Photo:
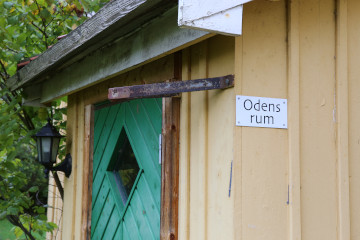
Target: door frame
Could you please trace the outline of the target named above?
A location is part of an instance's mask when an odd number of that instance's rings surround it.
[[[160,220],[160,239],[164,240],[169,239],[173,240],[178,238],[178,207],[179,185],[179,142],[180,120],[180,97],[162,98],[162,133],[161,156],[161,197]],[[94,126],[94,115],[95,109],[94,104],[89,104],[85,106],[84,117],[85,130],[84,135],[83,177],[82,200],[81,233],[81,239],[86,240],[90,239],[91,233],[91,208],[92,196],[93,158]],[[181,81],[181,67],[182,63],[181,52],[176,52],[174,55],[174,76],[172,81]]]

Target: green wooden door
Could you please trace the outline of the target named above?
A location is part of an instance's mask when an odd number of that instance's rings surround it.
[[[106,107],[95,111],[94,144],[93,169],[92,209],[91,226],[91,239],[160,239],[160,202],[161,180],[161,166],[159,162],[159,136],[161,132],[162,110],[161,99],[140,99]]]

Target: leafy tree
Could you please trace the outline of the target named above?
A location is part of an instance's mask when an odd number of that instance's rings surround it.
[[[63,120],[64,109],[58,109],[60,101],[56,101],[54,105],[49,109],[22,106],[22,95],[21,90],[11,91],[6,87],[6,82],[10,76],[16,73],[19,61],[26,61],[43,52],[57,42],[57,37],[66,34],[74,29],[102,6],[107,0],[52,0],[0,0],[0,116],[0,219],[6,217],[14,226],[16,236],[35,240],[34,233],[42,234],[47,231],[52,231],[57,225],[46,221],[46,215],[47,183],[43,173],[43,168],[36,160],[37,153],[33,136],[44,123],[49,115],[54,119],[54,124],[62,128],[66,127]]]

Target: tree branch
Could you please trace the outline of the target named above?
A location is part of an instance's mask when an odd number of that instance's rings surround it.
[[[15,53],[19,53],[20,52],[13,49],[6,45],[5,47],[10,51],[11,51]]]
[[[0,63],[3,70],[5,74],[6,79],[3,80],[6,81],[10,76],[7,72],[6,68],[1,60],[0,59]]]
[[[42,32],[45,39],[44,44],[45,42],[46,49],[48,48],[48,44],[47,42],[48,36],[46,32],[47,27],[46,24],[46,23],[44,18],[40,16],[43,27],[44,28]],[[34,1],[36,4],[39,11],[39,15],[41,11],[41,8],[38,3],[37,0],[34,0]]]
[[[34,124],[33,124],[32,120],[27,113],[20,103],[19,102],[17,103],[18,107],[19,108],[15,107],[13,109],[17,115],[24,124],[28,130],[34,130],[35,128]],[[9,106],[14,99],[9,96],[10,95],[6,93],[5,95],[0,97],[6,102]],[[9,91],[5,85],[4,83],[0,83],[0,88],[3,90]],[[14,98],[17,98],[16,93],[14,92],[12,92]]]
[[[26,237],[28,237],[32,240],[36,240],[32,234],[24,227],[20,220],[18,216],[14,215],[7,215],[7,220],[8,218],[9,222],[18,227],[25,233]]]
[[[54,16],[49,22],[46,26],[46,28],[55,20],[56,16]]]
[[[2,72],[0,72],[1,77],[5,83],[6,79]],[[5,74],[5,73],[4,72],[4,74]]]
[[[38,31],[44,35],[47,34],[42,30],[44,29],[42,29],[38,26],[32,21],[31,22],[31,23]]]

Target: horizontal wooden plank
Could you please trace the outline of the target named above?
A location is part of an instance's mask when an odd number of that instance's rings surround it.
[[[15,89],[35,79],[37,80],[45,78],[45,73],[64,64],[69,65],[75,60],[80,59],[101,46],[109,43],[120,36],[130,32],[153,18],[158,14],[165,11],[172,6],[176,5],[176,1],[162,0],[113,0],[101,9],[91,18],[77,28],[46,51],[36,59],[23,68],[8,81],[8,85],[11,89]]]
[[[218,77],[214,78],[200,79],[184,81],[179,81],[159,83],[140,85],[111,88],[110,87],[108,94],[108,99],[112,101],[128,99],[144,98],[155,97],[162,97],[173,96],[180,93],[185,92],[202,91],[204,90],[221,89],[229,88],[234,86],[234,75],[228,75],[226,76]]]

